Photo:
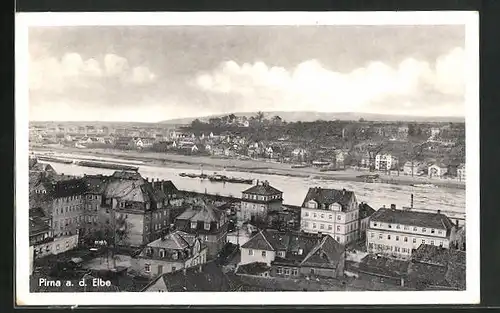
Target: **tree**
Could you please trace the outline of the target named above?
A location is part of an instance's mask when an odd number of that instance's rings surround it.
[[[259,123],[263,123],[262,122],[264,118],[264,113],[261,111],[257,112],[257,113],[255,117],[257,121],[258,120]]]
[[[375,168],[375,161],[376,155],[380,153],[386,146],[386,143],[382,141],[370,141],[372,142],[365,143],[358,145],[358,149],[367,153],[368,154],[369,162],[369,168],[372,172]]]
[[[410,145],[407,150],[407,155],[411,163],[411,175],[413,178],[414,174],[414,162],[418,160],[420,160],[423,155],[427,143],[426,141],[424,142],[419,142],[421,143],[415,142],[410,142],[409,145]]]

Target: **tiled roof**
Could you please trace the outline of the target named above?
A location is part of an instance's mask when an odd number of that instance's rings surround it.
[[[379,257],[369,254],[362,259],[359,265],[359,269],[365,272],[376,275],[381,275],[389,277],[393,277],[397,278],[406,276],[408,272],[408,268],[410,263],[409,261],[405,261],[383,257]]]
[[[140,173],[133,171],[115,171],[112,175],[111,177],[120,179],[131,180],[138,180],[142,182],[144,181],[143,177],[140,174]]]
[[[371,216],[371,221],[376,221],[380,222],[397,224],[440,229],[444,229],[449,230],[453,227],[453,223],[451,221],[446,215],[439,213],[434,213],[420,212],[408,210],[401,210],[385,208],[381,208]]]
[[[307,202],[312,200],[316,201],[319,205],[320,208],[323,205],[328,206],[332,204],[337,203],[341,205],[343,210],[347,207],[350,202],[355,195],[353,191],[332,189],[328,189],[317,187],[309,188],[308,192],[303,202],[302,206],[306,206]]]
[[[242,246],[242,248],[260,250],[271,251],[275,251],[275,249],[266,238],[262,231],[260,231]]]
[[[376,211],[366,203],[360,203],[359,206],[359,218],[362,219],[372,216]]]
[[[271,269],[266,263],[258,262],[253,262],[255,263],[250,263],[238,266],[237,274],[238,274],[259,275],[263,273],[267,272]]]
[[[82,179],[72,179],[59,181],[55,183],[44,183],[44,186],[51,195],[56,198],[66,197],[83,194],[87,191],[86,186]]]
[[[87,188],[87,192],[97,194],[103,194],[106,188],[107,182],[109,181],[109,177],[108,176],[100,175],[85,175],[83,178],[84,183],[85,183]]]
[[[315,246],[306,256],[300,265],[307,265],[309,264],[317,266],[322,266],[321,265],[329,267],[333,265],[335,267],[341,258],[344,251],[345,250],[343,246],[330,236],[325,236],[320,243]]]
[[[30,218],[29,221],[30,221],[29,228],[29,234],[31,235],[29,236],[38,234],[42,232],[48,232],[50,229],[49,225],[39,218]]]
[[[198,266],[187,268],[185,273],[181,270],[164,274],[158,277],[145,287],[142,291],[147,291],[152,286],[156,284],[159,280],[163,280],[168,292],[207,292],[205,291],[222,292],[235,291],[239,285],[237,279],[234,274],[226,274],[219,265],[212,261]]]
[[[195,238],[191,235],[187,233],[180,231],[176,231],[169,234],[162,239],[158,239],[146,245],[149,247],[160,248],[178,250],[182,250],[186,248],[190,247],[194,244]]]
[[[29,217],[32,218],[47,218],[47,216],[43,210],[42,208],[37,207],[35,208],[30,208],[29,211]]]
[[[273,187],[266,182],[263,183],[260,183],[251,187],[244,191],[242,192],[247,194],[264,195],[266,196],[271,195],[275,195],[280,194],[283,192]]]

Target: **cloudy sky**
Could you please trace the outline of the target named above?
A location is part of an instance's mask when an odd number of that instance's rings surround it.
[[[29,29],[30,120],[55,120],[66,121],[89,120],[153,122],[181,117],[189,117],[231,112],[284,111],[354,112],[441,116],[464,116],[464,26],[458,26],[220,26],[159,26],[107,27],[88,26],[84,27],[39,27]]]

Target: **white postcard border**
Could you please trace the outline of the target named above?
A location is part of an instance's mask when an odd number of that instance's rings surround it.
[[[25,305],[198,305],[341,305],[422,304],[477,304],[480,300],[479,203],[479,23],[478,12],[454,11],[434,11],[430,12],[246,12],[134,13],[23,13],[16,14],[16,84],[15,127],[16,175],[15,179],[16,211],[15,217],[16,275],[16,305]],[[35,26],[158,25],[356,25],[448,25],[461,24],[466,26],[466,165],[467,169],[466,198],[467,251],[466,256],[466,291],[420,291],[304,292],[248,292],[144,293],[29,293],[29,270],[28,176],[28,116],[29,110],[28,81],[28,26]]]

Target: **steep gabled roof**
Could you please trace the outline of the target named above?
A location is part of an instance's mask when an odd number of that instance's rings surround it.
[[[313,264],[316,266],[321,265],[321,264],[326,266],[331,265],[335,266],[345,250],[343,246],[330,236],[326,236],[309,252],[301,263],[301,265]]]
[[[376,211],[366,203],[360,203],[359,206],[359,218],[362,219],[372,216]]]
[[[275,251],[275,249],[271,244],[266,238],[262,231],[260,231],[242,246],[242,248],[260,250],[271,251]]]
[[[308,202],[312,200],[316,202],[321,206],[323,205],[328,206],[332,204],[337,203],[341,205],[343,209],[348,206],[352,199],[355,195],[353,191],[332,189],[328,189],[317,187],[313,188],[309,188],[308,192],[303,202],[303,207],[305,207]]]
[[[186,248],[190,247],[194,244],[195,238],[191,235],[187,233],[180,231],[176,231],[169,234],[163,238],[158,239],[146,245],[149,247],[169,249],[178,250],[182,250]]]

